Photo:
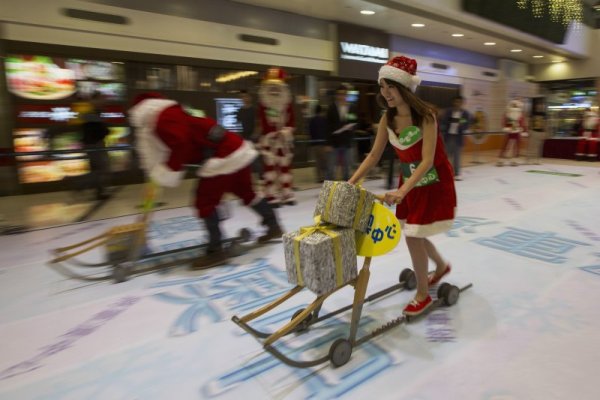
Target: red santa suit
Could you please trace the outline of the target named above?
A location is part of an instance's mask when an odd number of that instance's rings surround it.
[[[276,206],[284,204],[295,205],[295,197],[292,188],[292,180],[291,165],[293,157],[294,137],[294,117],[292,96],[288,86],[285,82],[285,72],[279,68],[270,68],[259,89],[259,116],[261,128],[261,135],[258,142],[259,149],[263,159],[264,171],[263,175],[265,196],[268,202]]]
[[[185,175],[185,164],[201,164],[196,173],[200,179],[196,191],[195,204],[198,214],[206,223],[212,245],[216,249],[220,247],[221,237],[216,209],[224,193],[229,192],[239,197],[245,205],[249,205],[263,217],[263,223],[270,227],[279,227],[271,208],[253,190],[250,165],[258,154],[251,143],[243,140],[239,135],[227,131],[210,118],[200,118],[189,115],[174,101],[162,98],[157,94],[147,94],[139,97],[136,104],[129,112],[131,122],[135,129],[136,145],[140,158],[141,166],[151,180],[162,186],[171,187],[177,186]]]
[[[581,138],[578,140],[576,153],[575,154],[577,158],[593,161],[598,159],[598,143],[600,135],[600,122],[597,113],[590,109],[585,112],[580,133]]]
[[[503,146],[500,152],[500,159],[497,164],[498,166],[502,166],[504,158],[513,160],[513,157],[519,158],[520,140],[520,135],[526,135],[527,129],[523,111],[523,104],[517,100],[513,100],[509,102],[504,118],[503,126],[504,125],[503,131],[507,133]],[[511,161],[511,165],[517,165],[516,161]]]

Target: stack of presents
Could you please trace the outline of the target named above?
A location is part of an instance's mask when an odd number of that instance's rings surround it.
[[[357,276],[357,253],[355,237],[357,233],[367,231],[375,198],[373,194],[362,188],[342,181],[325,181],[320,192],[314,214],[315,218],[315,224],[283,235],[286,268],[289,282],[307,288],[319,296],[330,292],[346,284]]]

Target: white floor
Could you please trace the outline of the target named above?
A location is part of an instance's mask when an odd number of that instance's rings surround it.
[[[589,165],[549,163],[539,166],[496,167],[486,164],[463,169],[464,180],[457,183],[459,202],[458,217],[452,231],[432,239],[454,268],[447,281],[460,286],[473,283],[453,307],[439,309],[413,324],[400,326],[354,349],[349,363],[337,370],[328,363],[307,370],[288,367],[264,351],[259,343],[231,321],[231,317],[255,310],[290,288],[285,273],[282,244],[274,244],[234,259],[232,264],[196,273],[181,266],[165,272],[134,277],[125,283],[89,282],[66,278],[48,265],[51,249],[79,242],[112,227],[136,220],[130,197],[131,215],[35,230],[23,234],[0,236],[0,399],[288,399],[369,398],[418,400],[449,399],[591,399],[598,399],[597,377],[600,355],[600,318],[600,169]],[[202,242],[205,234],[183,199],[175,199],[183,205],[155,213],[149,236],[153,252]],[[325,355],[334,339],[348,335],[350,312],[312,327],[306,334],[288,336],[276,343],[280,350],[301,360]],[[397,283],[398,273],[411,262],[403,241],[392,253],[373,259],[368,294]],[[412,294],[402,291],[365,306],[360,329],[362,335],[397,317]],[[278,210],[287,231],[310,224],[318,188],[298,191],[299,205]],[[284,325],[294,311],[315,299],[308,290],[256,322],[256,327],[274,330]],[[232,217],[223,223],[228,235],[234,235],[240,227],[255,227],[259,219],[247,209],[232,207]],[[325,302],[323,314],[352,302],[352,288],[345,288]],[[384,193],[383,180],[371,180],[365,186],[376,193]],[[79,258],[91,262],[103,259],[100,251]]]

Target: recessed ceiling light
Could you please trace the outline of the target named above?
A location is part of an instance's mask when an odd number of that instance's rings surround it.
[[[512,49],[509,51],[517,53],[518,52],[522,52],[522,49]]]
[[[371,10],[361,10],[360,13],[364,15],[371,15],[375,14],[375,12]]]
[[[411,24],[412,27],[416,27],[418,28],[425,27],[425,24],[419,23],[415,23]]]
[[[562,60],[552,60],[552,63],[558,63],[562,62]]]
[[[462,37],[465,35],[460,33],[459,33],[455,33],[450,36],[457,37]]]
[[[484,42],[484,45],[489,46],[493,46],[497,44],[494,42]]]
[[[544,56],[542,55],[534,55],[533,58],[544,58]]]

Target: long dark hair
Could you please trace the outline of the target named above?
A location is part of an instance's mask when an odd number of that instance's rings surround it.
[[[412,121],[415,126],[422,127],[424,121],[434,121],[437,114],[437,110],[435,106],[422,100],[406,87],[394,81],[388,79],[384,79],[387,84],[397,88],[403,100],[409,105]],[[395,131],[394,118],[397,113],[396,107],[390,108],[380,91],[377,96],[377,101],[380,106],[386,110],[386,119],[388,127]]]

